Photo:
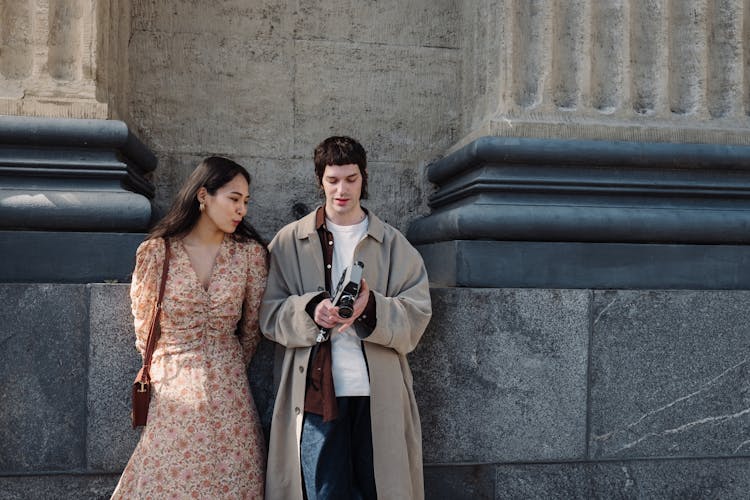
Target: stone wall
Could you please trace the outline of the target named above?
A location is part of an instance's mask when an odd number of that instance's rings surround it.
[[[447,149],[454,141],[453,133],[459,116],[459,91],[458,8],[454,0],[356,2],[348,0],[286,2],[281,0],[215,2],[211,1],[141,0],[135,2],[109,1],[110,53],[117,54],[118,64],[108,69],[110,108],[158,155],[160,167],[156,173],[157,211],[163,211],[191,170],[208,154],[229,155],[248,168],[253,178],[249,217],[264,237],[270,238],[280,227],[320,201],[312,169],[312,149],[328,135],[345,134],[359,139],[368,151],[371,180],[371,209],[402,230],[410,221],[425,210],[421,166]]]
[[[427,498],[744,498],[750,486],[750,443],[748,439],[750,375],[747,301],[750,295],[747,291],[692,291],[433,288],[434,319],[419,346],[410,357],[423,427]],[[131,325],[127,285],[16,285],[0,285],[0,320],[5,326],[0,341],[0,428],[0,496],[4,498],[107,498],[139,435],[129,425],[129,386],[139,366]],[[270,420],[272,348],[264,341],[249,371],[254,395],[266,428]]]

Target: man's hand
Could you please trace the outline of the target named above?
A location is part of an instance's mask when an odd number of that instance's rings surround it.
[[[362,279],[360,285],[359,293],[353,305],[353,315],[349,318],[342,318],[339,314],[339,308],[334,306],[329,298],[322,300],[316,307],[314,313],[314,321],[319,325],[325,328],[333,328],[338,324],[342,325],[337,329],[340,332],[353,325],[354,321],[362,314],[367,305],[369,298],[369,288],[365,280],[366,279]]]
[[[326,298],[317,305],[314,312],[314,322],[324,328],[329,329],[334,327],[341,322],[345,320],[338,315],[338,307],[334,307],[330,299],[331,298]]]

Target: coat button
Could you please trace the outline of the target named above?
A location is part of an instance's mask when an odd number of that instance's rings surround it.
[[[303,366],[299,366],[299,372],[302,373],[304,372],[304,368]]]
[[[327,269],[331,269],[332,265],[331,267],[331,264],[329,264],[325,267],[327,267]]]
[[[329,245],[333,245],[333,241],[330,241],[329,239],[328,243]]]
[[[295,414],[298,415],[300,414],[300,409],[299,407],[295,407]]]

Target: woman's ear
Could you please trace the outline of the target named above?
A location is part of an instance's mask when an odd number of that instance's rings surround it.
[[[200,203],[205,203],[208,193],[206,188],[204,187],[200,187],[196,194],[197,201]]]

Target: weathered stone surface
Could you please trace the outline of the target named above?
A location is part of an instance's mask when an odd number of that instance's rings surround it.
[[[374,2],[360,2],[349,0],[333,0],[322,2],[311,0],[300,0],[298,8],[292,14],[294,25],[294,37],[301,39],[322,39],[334,41],[349,41],[393,45],[447,47],[458,48],[458,29],[459,14],[456,2],[451,0],[414,0],[407,2],[396,0],[389,0]]]
[[[90,330],[90,342],[88,348],[87,449],[88,471],[120,472],[126,463],[138,440],[141,430],[133,430],[130,421],[131,402],[130,397],[130,387],[141,365],[141,358],[135,347],[135,339],[130,308],[129,284],[108,285],[91,285],[89,326]]]
[[[332,43],[328,41],[300,41],[295,43],[296,78],[294,82],[295,124],[294,155],[308,157],[311,148],[328,135],[344,134],[354,136],[365,145],[373,161],[408,161],[416,162],[443,152],[453,142],[447,132],[458,117],[458,70],[460,59],[458,51],[449,49],[362,44]],[[321,61],[325,61],[326,70],[321,72]]]
[[[101,500],[109,499],[117,483],[119,475],[110,475],[102,474],[96,475],[88,474],[86,475],[55,475],[21,476],[0,477],[0,498],[7,500]]]
[[[425,462],[444,463],[583,458],[585,454],[586,410],[586,379],[590,292],[570,290],[492,289],[433,289],[433,319],[421,342],[410,358],[414,374],[414,386],[422,417]]]
[[[20,285],[2,284],[0,291],[0,397],[0,473],[80,469],[85,466],[85,419],[86,373],[85,355],[88,340],[87,309],[88,290],[82,285]]]
[[[750,336],[747,331],[749,292],[643,291],[611,291],[594,293],[593,330],[591,349],[590,432],[590,458],[655,457],[750,456],[750,443],[747,430],[750,423]]]
[[[129,107],[141,137],[148,138],[151,146],[158,151],[200,154],[205,151],[226,155],[251,154],[274,158],[285,157],[291,146],[294,121],[292,88],[293,44],[289,41],[251,40],[228,33],[193,33],[156,31],[152,32],[140,31],[133,34],[130,50],[132,72],[139,77],[133,79],[130,94]]]
[[[134,29],[141,31],[172,31],[178,33],[196,33],[233,34],[250,39],[260,39],[277,38],[288,33],[292,22],[292,4],[284,0],[255,0],[251,3],[244,0],[232,0],[217,2],[173,0],[148,0],[135,2],[132,10]]]
[[[653,460],[625,462],[575,463],[521,465],[502,465],[497,467],[495,499],[547,499],[551,498],[578,499],[640,499],[644,498],[695,499],[745,499],[750,485],[750,460],[716,459],[712,460]]]

